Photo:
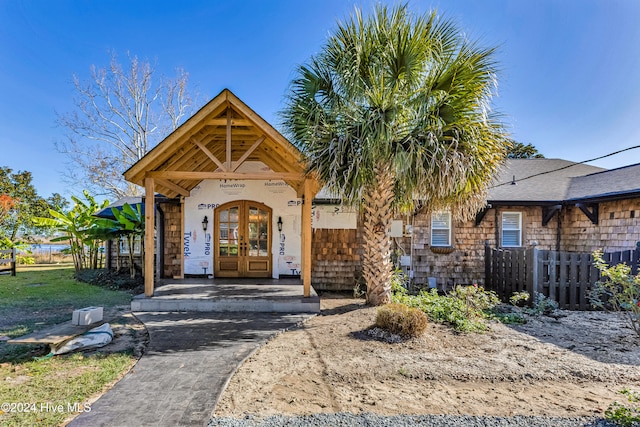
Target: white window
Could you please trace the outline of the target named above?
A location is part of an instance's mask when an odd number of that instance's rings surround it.
[[[521,212],[502,212],[502,219],[501,232],[502,238],[502,247],[522,247],[522,216]]]
[[[431,219],[431,246],[451,246],[451,212],[433,212]]]
[[[127,239],[125,237],[121,237],[119,241],[119,254],[124,255],[129,253],[129,247]],[[134,246],[133,255],[141,255],[141,242],[142,236],[135,236],[133,246]]]

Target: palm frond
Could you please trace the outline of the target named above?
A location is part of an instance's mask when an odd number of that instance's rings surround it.
[[[509,139],[504,127],[492,111],[491,102],[497,87],[497,66],[494,48],[487,48],[467,39],[453,22],[439,16],[435,11],[419,16],[412,15],[406,4],[392,8],[379,6],[367,17],[357,8],[350,18],[339,23],[321,51],[298,69],[297,75],[291,83],[282,117],[287,132],[306,157],[309,167],[328,188],[348,203],[360,203],[364,191],[374,187],[378,178],[374,172],[380,165],[387,165],[393,176],[395,206],[411,206],[414,200],[424,201],[434,206],[454,206],[460,216],[468,217],[481,207],[487,186],[504,158]]]

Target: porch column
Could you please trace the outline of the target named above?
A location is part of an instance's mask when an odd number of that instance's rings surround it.
[[[303,289],[303,297],[310,297],[311,279],[312,251],[312,206],[313,196],[311,186],[311,180],[305,178],[303,193],[302,216],[302,267]]]
[[[144,282],[145,296],[150,297],[154,295],[154,256],[155,252],[154,241],[154,232],[155,214],[154,210],[155,204],[155,199],[154,195],[155,187],[153,178],[149,177],[145,177],[145,240],[144,263]]]

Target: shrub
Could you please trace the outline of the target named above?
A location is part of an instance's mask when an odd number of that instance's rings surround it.
[[[402,270],[396,269],[393,273],[391,280],[391,290],[393,294],[397,293],[402,294],[406,294],[409,283],[409,279],[406,275]]]
[[[559,305],[556,301],[545,296],[544,294],[536,292],[534,295],[533,304],[531,308],[525,309],[525,313],[532,315],[538,315],[542,314],[547,315],[551,314],[558,309]]]
[[[524,324],[528,322],[523,315],[519,312],[502,312],[495,309],[489,312],[489,317],[504,324]]]
[[[615,402],[609,406],[605,412],[605,420],[624,427],[630,427],[636,425],[640,425],[640,406],[637,405],[640,403],[640,394],[624,388],[620,393],[626,396],[628,403]]]
[[[487,330],[486,320],[489,316],[488,312],[500,302],[496,294],[481,287],[475,286],[457,286],[448,295],[439,295],[437,290],[423,291],[415,296],[399,293],[394,294],[392,298],[393,302],[401,303],[411,307],[418,308],[426,314],[430,320],[450,324],[458,331],[465,332],[477,332]]]
[[[631,268],[624,263],[611,267],[607,265],[603,258],[602,251],[598,250],[593,253],[594,263],[604,280],[596,282],[589,296],[590,303],[596,308],[606,309],[618,312],[625,316],[633,330],[640,336],[640,274],[634,277],[630,274]]]
[[[515,307],[520,307],[524,304],[530,299],[530,295],[528,292],[524,291],[519,291],[521,292],[514,292],[510,298],[509,297],[509,302]]]
[[[392,333],[407,337],[417,337],[424,333],[428,323],[426,315],[421,310],[397,303],[390,303],[378,309],[375,325]]]
[[[16,262],[21,265],[32,265],[36,263],[35,257],[23,254],[19,254],[17,255],[16,256]]]
[[[524,304],[530,299],[530,294],[524,290],[519,292],[514,292],[509,299],[511,306],[505,304],[499,305],[489,310],[488,311],[488,317],[505,324],[523,324],[527,322],[523,314],[524,309],[520,306]]]
[[[473,318],[484,318],[484,311],[492,308],[499,304],[500,300],[495,292],[491,291],[486,291],[483,287],[479,287],[475,284],[472,286],[455,286],[453,290],[449,293],[450,296],[461,301],[462,301],[465,312],[465,316],[470,319]]]

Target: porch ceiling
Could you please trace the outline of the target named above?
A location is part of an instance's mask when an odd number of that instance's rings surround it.
[[[142,186],[146,176],[154,178],[156,191],[168,197],[185,196],[204,179],[282,179],[300,192],[305,176],[305,165],[300,152],[285,138],[230,91],[225,89],[193,116],[123,174],[126,180]],[[272,171],[253,173],[238,172],[238,167],[246,161],[261,161]]]

